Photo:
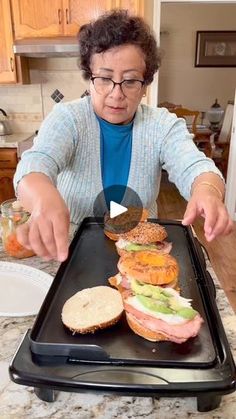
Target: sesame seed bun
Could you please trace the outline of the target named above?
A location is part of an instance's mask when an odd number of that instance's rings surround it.
[[[104,234],[109,238],[114,241],[118,240],[121,234],[125,231],[129,231],[132,229],[141,221],[143,222],[147,220],[148,216],[148,210],[144,208],[143,209],[134,207],[128,207],[128,211],[114,218],[110,218],[110,213],[105,214],[104,219]],[[122,231],[122,233],[119,232]]]
[[[63,306],[61,316],[63,324],[74,333],[86,334],[87,333],[93,333],[97,330],[109,327],[117,323],[122,315],[123,309],[123,303],[119,291],[107,286],[98,286],[96,287],[88,288],[78,292],[68,299]]]
[[[150,222],[140,222],[136,227],[126,233],[121,234],[120,237],[121,238],[130,242],[138,244],[148,244],[157,242],[166,239],[167,235],[166,229],[162,226],[156,223]]]

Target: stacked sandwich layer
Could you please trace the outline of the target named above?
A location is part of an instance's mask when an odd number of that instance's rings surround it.
[[[118,274],[109,279],[109,283],[117,288],[121,293],[128,324],[135,333],[151,341],[159,341],[163,340],[181,343],[198,334],[203,320],[197,311],[192,308],[191,304],[191,300],[181,297],[175,289],[179,290],[178,280],[179,272],[179,266],[177,260],[167,252],[171,250],[171,243],[163,242],[167,237],[166,229],[156,223],[145,222],[141,222],[132,230],[120,236],[116,246],[118,252],[121,256],[118,263]]]

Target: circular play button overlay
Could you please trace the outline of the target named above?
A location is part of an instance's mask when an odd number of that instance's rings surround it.
[[[104,217],[104,229],[110,233],[121,234],[128,232],[138,224],[142,218],[143,214],[143,207],[141,199],[136,192],[127,186],[119,185],[113,185],[101,191],[96,198],[93,209],[94,217],[101,221],[101,217]]]

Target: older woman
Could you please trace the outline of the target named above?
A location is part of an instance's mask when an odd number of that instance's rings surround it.
[[[204,228],[206,238],[210,241],[220,234],[228,234],[232,229],[232,222],[223,203],[224,191],[224,182],[221,174],[212,161],[197,149],[183,119],[179,119],[164,108],[153,108],[140,103],[159,66],[160,59],[155,39],[150,29],[141,18],[129,16],[127,12],[121,10],[111,12],[82,27],[78,35],[80,50],[80,64],[84,78],[90,81],[90,95],[71,102],[56,105],[41,126],[37,139],[32,149],[24,153],[17,169],[14,181],[20,201],[31,213],[30,221],[18,230],[18,238],[23,245],[34,250],[36,254],[47,259],[55,258],[61,261],[66,260],[68,249],[68,229],[70,220],[78,224],[85,216],[93,215],[93,204],[96,197],[102,190],[109,190],[112,185],[126,185],[136,192],[152,217],[157,217],[156,199],[158,195],[162,168],[166,169],[171,179],[188,202],[183,221],[185,225],[192,223],[199,214],[205,218]],[[108,202],[110,197],[106,196]]]

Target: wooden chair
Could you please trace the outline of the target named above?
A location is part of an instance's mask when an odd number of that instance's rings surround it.
[[[162,102],[158,104],[158,107],[164,107],[170,111],[172,111],[176,108],[180,108],[183,106],[179,104],[177,105],[173,103],[166,101],[164,102]]]
[[[187,126],[190,132],[194,134],[193,140],[200,151],[203,151],[207,157],[212,157],[212,151],[211,136],[212,132],[211,130],[207,128],[203,129],[197,129],[197,120],[199,116],[200,112],[194,110],[190,110],[186,108],[180,107],[181,108],[176,108],[172,110],[169,111],[177,115],[177,117],[181,117],[185,119],[186,121]]]
[[[212,156],[213,159],[218,168],[219,168],[226,179],[227,173],[230,142],[232,126],[233,116],[233,111],[234,107],[233,103],[228,103],[226,108],[222,125],[220,132],[211,134],[211,143],[213,151]]]
[[[197,132],[197,128],[196,126],[198,117],[200,113],[199,111],[190,110],[186,108],[181,107],[177,108],[169,109],[170,112],[175,113],[177,117],[180,117],[185,119],[190,132],[194,134],[194,138],[196,136]]]

